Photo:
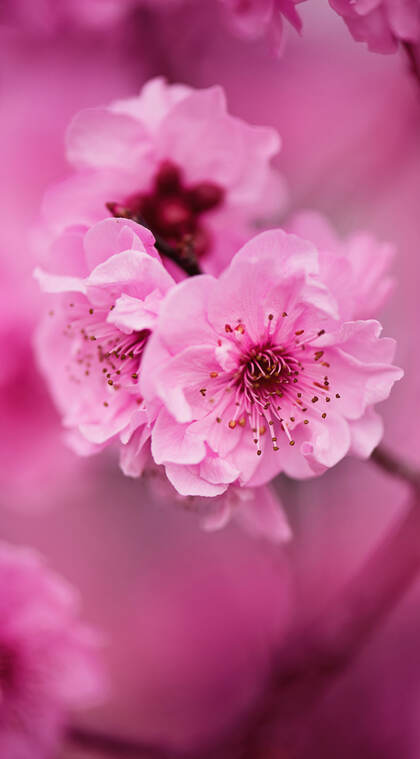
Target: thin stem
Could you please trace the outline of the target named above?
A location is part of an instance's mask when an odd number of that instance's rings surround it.
[[[203,273],[198,263],[192,247],[186,246],[181,250],[174,248],[161,238],[153,233],[155,238],[155,246],[159,253],[174,262],[189,276],[195,276]],[[144,226],[146,226],[143,221],[139,221]]]
[[[409,64],[410,71],[413,76],[416,80],[418,85],[420,86],[420,63],[418,55],[418,51],[415,45],[409,42],[403,41],[402,40],[401,44],[407,55]]]
[[[373,462],[388,474],[404,481],[417,492],[420,492],[420,471],[415,469],[405,462],[397,457],[388,450],[379,445],[372,453],[371,458]]]
[[[154,232],[146,222],[142,216],[134,213],[119,203],[111,202],[104,204],[114,217],[129,219],[143,226],[151,231],[155,239],[155,246],[159,253],[175,263],[189,276],[195,276],[203,273],[198,263],[194,250],[193,244],[187,242],[181,246],[175,247],[166,242],[165,240]]]

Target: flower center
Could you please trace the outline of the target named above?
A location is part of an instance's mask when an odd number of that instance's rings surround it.
[[[205,402],[211,404],[213,411],[218,410],[217,422],[233,430],[238,426],[251,428],[258,455],[262,453],[262,438],[269,431],[273,450],[278,451],[279,436],[284,433],[290,445],[296,445],[292,435],[295,427],[300,424],[308,425],[311,421],[324,422],[331,402],[340,399],[340,394],[333,390],[328,373],[331,366],[323,350],[316,347],[316,341],[326,332],[323,328],[306,334],[304,329],[298,329],[294,333],[286,332],[284,343],[277,342],[270,332],[274,316],[269,314],[266,334],[261,342],[256,345],[250,338],[242,321],[233,327],[229,324],[224,325],[228,341],[233,343],[237,358],[237,367],[227,372],[212,371],[209,376],[211,383],[199,390]],[[281,317],[288,318],[285,311]]]
[[[168,160],[161,164],[155,177],[152,189],[149,193],[140,193],[131,196],[121,203],[113,202],[105,204],[114,217],[129,218],[145,225],[151,230],[155,237],[162,240],[181,253],[191,252],[198,258],[208,252],[211,244],[210,234],[202,222],[202,216],[222,205],[224,194],[223,188],[212,182],[201,182],[189,187],[184,184],[181,170]]]
[[[112,389],[116,391],[122,387],[131,391],[135,391],[139,374],[139,367],[143,351],[149,336],[149,330],[127,334],[122,332],[116,327],[106,321],[108,310],[101,308],[88,308],[88,303],[68,303],[69,313],[69,319],[64,332],[65,336],[72,340],[74,344],[72,352],[73,360],[65,367],[72,381],[78,384],[89,378],[97,381],[99,377],[105,393]],[[102,405],[108,406],[107,394]]]

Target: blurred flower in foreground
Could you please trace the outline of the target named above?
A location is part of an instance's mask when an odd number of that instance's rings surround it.
[[[397,50],[399,41],[418,43],[420,39],[420,0],[329,0],[331,5],[343,18],[355,40],[366,42],[370,50],[381,53],[391,53]]]
[[[37,270],[37,275],[44,290],[56,295],[37,335],[38,358],[58,407],[62,413],[64,426],[70,430],[70,440],[79,454],[94,453],[116,439],[131,446],[122,448],[122,467],[129,474],[141,474],[144,461],[143,447],[150,434],[145,426],[147,419],[139,389],[139,372],[143,350],[157,317],[160,301],[174,282],[163,266],[154,245],[154,238],[148,230],[129,220],[109,218],[99,223],[88,231],[78,228],[70,229],[54,243],[51,258],[52,274]]]
[[[168,85],[160,78],[148,82],[139,96],[115,102],[107,108],[88,109],[77,115],[70,126],[67,136],[68,157],[78,171],[47,193],[44,209],[49,227],[54,232],[77,223],[91,224],[104,218],[106,213],[138,221],[151,229],[154,235],[169,243],[183,254],[190,254],[202,259],[203,266],[215,273],[226,267],[237,248],[249,237],[251,226],[259,216],[278,208],[284,198],[282,180],[269,163],[280,147],[280,141],[275,129],[251,126],[227,113],[224,92],[219,86],[199,91],[181,85]],[[272,199],[270,208],[266,198]]]
[[[140,385],[152,423],[152,454],[156,462],[165,465],[169,480],[182,495],[217,496],[233,483],[261,486],[282,471],[298,479],[321,473],[351,452],[363,458],[369,455],[382,436],[382,422],[372,406],[388,397],[393,383],[402,376],[401,370],[391,365],[395,348],[394,340],[380,338],[381,327],[377,321],[344,321],[340,311],[340,291],[330,291],[323,281],[315,245],[280,230],[262,233],[244,246],[218,280],[208,276],[194,277],[172,288],[162,303],[158,321],[144,355]]]
[[[54,749],[67,719],[69,709],[89,706],[98,702],[104,694],[104,683],[97,659],[97,641],[93,632],[78,621],[78,600],[73,591],[63,580],[45,568],[37,554],[31,550],[0,544],[0,755],[6,759],[42,759]]]
[[[282,50],[284,32],[283,23],[284,17],[300,33],[302,26],[302,22],[296,10],[295,5],[305,0],[220,0],[226,7],[231,17],[231,21],[235,29],[243,36],[250,39],[258,39],[268,32],[272,39],[277,50]]]

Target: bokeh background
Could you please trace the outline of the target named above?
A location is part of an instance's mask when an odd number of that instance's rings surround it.
[[[31,340],[41,304],[32,275],[34,257],[27,231],[37,224],[43,192],[50,182],[66,175],[64,132],[77,110],[136,93],[152,75],[198,87],[221,84],[226,90],[230,111],[253,123],[276,126],[284,141],[277,163],[289,186],[289,200],[279,225],[301,207],[323,211],[342,235],[362,229],[396,245],[394,294],[380,316],[387,334],[398,339],[397,362],[407,373],[382,409],[388,447],[415,465],[420,455],[420,360],[418,347],[420,259],[420,91],[403,52],[387,56],[373,54],[351,38],[347,28],[326,2],[310,1],[299,6],[304,26],[302,37],[290,29],[281,59],[264,40],[252,42],[236,38],[224,22],[217,1],[190,1],[163,10],[157,2],[130,9],[109,25],[65,18],[48,24],[41,11],[0,27],[0,291],[15,293],[13,314],[0,303],[2,360],[0,364],[0,503],[1,537],[12,543],[34,546],[81,591],[86,619],[103,631],[111,691],[105,705],[77,717],[80,724],[145,741],[194,750],[222,734],[253,704],[264,684],[273,657],[293,628],[322,609],[362,564],[388,528],[406,508],[407,490],[372,464],[346,460],[319,479],[299,484],[282,479],[278,485],[295,537],[283,548],[249,537],[233,524],[221,533],[202,533],[193,515],[156,497],[142,482],[123,478],[111,453],[83,461],[63,447],[58,418],[32,358]],[[416,759],[420,756],[420,586],[417,582],[321,705],[301,757]],[[88,754],[64,747],[59,759],[84,759]]]

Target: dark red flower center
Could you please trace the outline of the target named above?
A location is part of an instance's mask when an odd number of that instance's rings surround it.
[[[221,206],[224,196],[224,190],[218,184],[204,181],[191,186],[185,185],[180,168],[166,160],[161,165],[155,177],[152,189],[149,193],[140,193],[131,196],[121,203],[115,202],[107,203],[107,207],[114,216],[132,219],[147,226],[155,236],[182,253],[189,249],[197,258],[208,252],[211,242],[210,234],[203,222],[203,215]]]

